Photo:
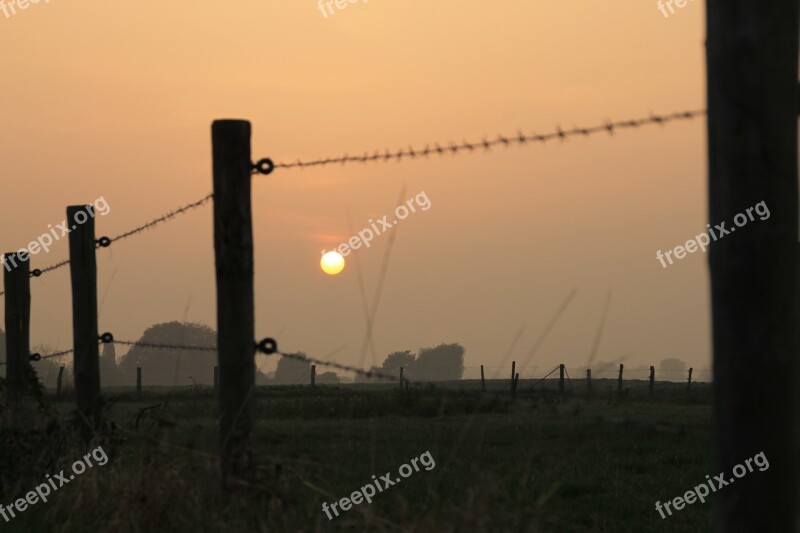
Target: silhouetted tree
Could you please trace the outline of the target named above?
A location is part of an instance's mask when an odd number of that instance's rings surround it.
[[[277,366],[274,383],[277,384],[305,384],[310,383],[310,363],[306,361],[288,357],[281,357]],[[290,354],[305,356],[301,351],[296,354]]]
[[[659,364],[659,369],[663,371],[676,372],[685,371],[687,367],[686,363],[680,359],[674,358],[669,358],[662,360]]]
[[[405,372],[410,370],[414,365],[416,361],[415,356],[410,350],[391,352],[385,360],[380,371],[387,374],[399,376],[399,368],[403,367]]]
[[[142,368],[144,385],[185,385],[191,383],[190,376],[197,384],[213,384],[213,370],[217,363],[217,352],[182,349],[164,349],[139,346],[138,343],[170,344],[203,347],[215,347],[217,342],[217,333],[206,325],[174,322],[153,325],[145,331],[139,341],[125,355],[119,365],[123,383],[135,383],[137,366]]]
[[[465,348],[457,343],[442,344],[433,348],[422,348],[409,373],[409,379],[423,381],[435,381],[458,380],[462,379],[464,368],[464,358]]]

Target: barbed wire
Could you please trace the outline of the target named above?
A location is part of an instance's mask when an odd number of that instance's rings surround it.
[[[212,192],[201,199],[173,210],[143,225],[123,233],[115,237],[111,238],[105,237],[99,240],[108,239],[106,244],[99,244],[104,247],[107,246],[116,241],[122,240],[136,234],[155,226],[189,210],[199,207],[206,203],[214,196]]]
[[[151,348],[169,350],[203,351],[204,352],[216,352],[218,348],[209,346],[208,347],[202,346],[184,345],[161,343],[155,343],[136,341],[130,341],[113,339],[111,342],[122,345],[136,347]]]
[[[696,110],[694,111],[683,111],[662,115],[651,114],[647,117],[614,122],[610,120],[603,124],[590,127],[575,127],[569,130],[564,130],[559,126],[552,132],[545,134],[525,134],[521,131],[515,135],[507,136],[499,135],[490,141],[486,136],[481,141],[453,143],[443,147],[437,142],[432,147],[428,144],[424,149],[415,149],[410,145],[407,151],[400,149],[395,152],[386,150],[382,153],[376,150],[372,156],[366,152],[361,156],[352,156],[348,155],[303,161],[299,159],[291,163],[275,163],[274,168],[288,169],[351,163],[358,162],[363,163],[395,159],[399,162],[404,158],[413,159],[433,155],[458,154],[465,151],[471,152],[481,149],[487,151],[496,146],[501,145],[507,147],[537,142],[544,144],[549,140],[558,139],[562,141],[575,136],[589,136],[597,133],[606,132],[612,136],[617,129],[636,128],[644,125],[653,124],[663,125],[677,120],[689,120],[706,114],[706,110]]]
[[[201,199],[173,210],[143,225],[123,233],[115,237],[111,238],[104,236],[97,240],[96,248],[107,247],[112,243],[124,239],[153,227],[189,210],[201,206],[214,197],[212,192]],[[30,277],[39,277],[44,274],[57,270],[69,264],[70,260],[68,259],[42,269],[35,269],[30,272]],[[1,291],[0,296],[4,295],[6,291]]]

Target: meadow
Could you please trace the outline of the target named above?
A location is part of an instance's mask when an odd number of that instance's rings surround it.
[[[685,384],[660,383],[651,397],[644,382],[625,382],[626,394],[616,394],[612,380],[596,380],[593,394],[578,389],[559,395],[553,380],[531,391],[530,383],[520,380],[517,399],[512,400],[499,380],[489,383],[490,393],[481,394],[479,381],[400,390],[392,384],[258,387],[253,451],[258,465],[248,478],[222,491],[216,454],[219,436],[216,399],[210,387],[146,389],[140,399],[131,388],[105,389],[107,433],[88,446],[68,427],[74,402],[68,393],[58,398],[48,395],[43,406],[28,405],[25,414],[4,412],[1,504],[8,504],[101,443],[108,453],[110,462],[92,469],[1,527],[2,531],[423,531],[540,531],[544,532],[709,531],[711,503],[691,505],[663,520],[655,510],[654,503],[680,496],[711,474],[710,385],[696,383],[688,394]],[[429,451],[436,467],[423,469],[330,521],[321,506],[342,499],[388,471],[396,477],[399,466]]]

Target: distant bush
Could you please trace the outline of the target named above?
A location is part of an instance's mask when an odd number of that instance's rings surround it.
[[[280,357],[275,374],[274,384],[305,384],[310,383],[310,363],[306,361],[288,357]],[[305,356],[301,351],[296,354],[290,354]]]

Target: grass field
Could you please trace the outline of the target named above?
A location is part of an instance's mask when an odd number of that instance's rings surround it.
[[[111,458],[105,466],[96,466],[55,492],[47,503],[38,503],[0,528],[4,531],[530,531],[560,532],[583,531],[709,531],[710,503],[691,505],[662,521],[653,504],[681,495],[711,474],[709,386],[700,384],[688,398],[684,385],[661,385],[654,399],[635,383],[626,399],[603,393],[611,386],[598,380],[595,395],[527,393],[522,381],[518,399],[481,396],[477,391],[411,390],[405,393],[385,385],[260,387],[254,445],[259,467],[227,494],[221,492],[216,455],[218,436],[216,400],[208,388],[148,391],[140,400],[129,390],[104,391],[109,401],[107,415],[117,426],[111,440],[101,442]],[[35,424],[12,424],[6,415],[3,432],[2,503],[8,505],[92,449],[72,434]],[[320,507],[345,497],[389,471],[395,479],[400,466],[429,450],[436,467],[416,473],[330,521]],[[60,420],[66,420],[74,403],[67,397],[52,402]]]

